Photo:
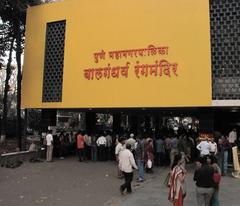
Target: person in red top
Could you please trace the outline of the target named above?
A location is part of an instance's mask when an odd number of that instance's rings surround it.
[[[221,172],[219,171],[220,169],[216,163],[212,165],[214,169],[213,179],[214,183],[214,191],[211,201],[211,206],[218,206],[220,205],[219,200],[219,187],[221,179]]]
[[[85,145],[84,136],[83,136],[81,131],[79,131],[77,135],[77,148],[79,160],[81,163],[84,159],[84,149]]]
[[[152,173],[153,171],[153,164],[154,156],[153,152],[154,152],[153,146],[153,142],[151,138],[150,137],[147,141],[147,143],[145,151],[146,156],[145,158],[146,172],[148,173]]]
[[[220,205],[219,200],[219,187],[221,179],[221,170],[217,163],[217,160],[215,156],[211,156],[210,159],[211,157],[211,166],[213,167],[214,171],[213,177],[214,187],[214,191],[213,195],[211,199],[211,206],[218,206]]]

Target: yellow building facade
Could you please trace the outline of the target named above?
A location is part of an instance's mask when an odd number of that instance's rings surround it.
[[[211,61],[209,5],[209,0],[194,1],[190,0],[124,0],[120,1],[108,0],[97,1],[93,0],[67,0],[64,1],[36,6],[28,9],[26,31],[26,44],[24,58],[22,95],[22,108],[138,108],[187,107],[207,107],[212,105]]]

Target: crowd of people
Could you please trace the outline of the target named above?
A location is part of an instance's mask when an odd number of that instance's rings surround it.
[[[227,137],[223,135],[217,138],[217,144],[212,137],[211,139],[206,138],[199,142],[196,147],[199,152],[198,160],[197,158],[196,163],[196,167],[193,180],[195,181],[196,187],[196,197],[198,206],[218,206],[220,205],[218,196],[219,192],[219,188],[221,177],[226,175],[228,171],[228,163],[232,161],[232,147],[239,145],[237,137],[236,129],[233,129]],[[185,166],[186,158],[183,152],[175,155],[173,163],[171,167],[170,177],[168,182],[169,190],[169,199],[173,204],[173,206],[183,206],[184,198],[186,196],[185,179],[187,172]],[[230,153],[230,156],[227,155]]]
[[[69,132],[62,132],[57,135],[53,135],[50,129],[44,138],[43,143],[47,148],[46,156],[47,156],[47,161],[51,162],[53,156],[63,160],[66,156],[73,155],[77,154],[79,162],[91,160],[94,161],[100,160],[98,161],[114,160],[114,147],[115,141],[112,137],[108,131],[97,134],[88,135],[86,132],[80,131],[76,133],[72,132],[68,133]]]
[[[205,155],[200,157],[198,161],[196,161],[196,168],[194,174],[193,181],[195,181],[196,187],[196,197],[198,206],[219,206],[219,197],[218,199],[219,186],[221,178],[221,170],[217,163],[217,158],[213,155]],[[184,165],[185,160],[183,157],[182,153],[177,153],[179,154],[175,155],[173,164],[171,168],[171,174],[168,182],[169,190],[169,200],[172,202],[173,206],[183,206],[184,200],[187,193],[186,188],[186,184],[185,180],[187,173],[187,171]]]
[[[221,135],[210,139],[201,139],[194,138],[188,133],[182,133],[179,135],[173,132],[166,135],[152,135],[127,133],[120,136],[119,135],[113,136],[110,131],[104,131],[98,134],[93,134],[89,135],[85,132],[80,131],[75,134],[73,133],[68,134],[63,132],[54,140],[50,130],[46,136],[47,156],[47,161],[52,161],[53,145],[57,143],[55,152],[62,160],[66,154],[76,153],[80,162],[91,160],[96,161],[117,160],[117,174],[119,178],[124,178],[125,182],[120,187],[121,194],[132,192],[131,183],[133,179],[133,168],[137,169],[137,181],[142,182],[145,180],[145,172],[152,173],[155,167],[163,166],[172,168],[168,179],[169,193],[169,200],[176,206],[182,206],[185,195],[186,197],[185,178],[187,174],[186,167],[186,163],[196,161],[196,169],[194,175],[194,180],[196,183],[196,194],[198,206],[215,206],[219,205],[218,195],[219,185],[221,177],[227,174],[228,170],[228,163],[232,161],[231,148],[237,144],[237,138],[236,129],[233,129],[228,136]]]

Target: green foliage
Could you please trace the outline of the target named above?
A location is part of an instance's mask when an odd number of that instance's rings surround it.
[[[0,3],[0,17],[4,24],[9,24],[13,27],[16,22],[20,21],[20,26],[23,27],[25,26],[26,16],[26,12],[28,7],[30,6],[37,5],[42,3],[42,0],[1,0]],[[24,32],[24,28],[20,28],[23,30]]]
[[[13,32],[12,29],[11,24],[10,26],[9,22],[3,23],[1,20],[0,22],[0,69],[3,69],[4,67],[4,56],[6,59],[6,52],[10,50],[10,46],[12,37],[11,37]]]
[[[6,51],[8,51],[10,47],[9,45],[12,38],[16,38],[18,34],[16,27],[16,26],[20,27],[21,39],[21,51],[22,53],[24,42],[26,16],[27,7],[37,5],[43,3],[43,1],[41,0],[0,0],[0,67],[1,65],[1,61],[2,57],[6,56]]]
[[[21,56],[23,51],[24,45],[25,28],[26,16],[26,12],[28,7],[42,3],[42,0],[0,0],[0,25],[1,23],[0,30],[0,58],[6,55],[6,51],[10,49],[9,45],[15,45],[10,47],[14,49],[16,53],[17,71],[17,106],[16,104],[17,112],[17,124],[16,126],[18,138],[18,145],[21,149],[21,107],[20,109],[21,101],[21,86],[22,74],[21,65],[22,67],[21,60]],[[11,72],[11,56],[10,56],[7,68],[6,83],[7,87],[5,86],[6,91],[4,95],[5,109],[7,108],[8,82],[10,78]],[[6,114],[4,119],[5,125],[6,123]],[[13,44],[15,41],[16,40],[16,44]],[[5,115],[7,112],[4,112]]]

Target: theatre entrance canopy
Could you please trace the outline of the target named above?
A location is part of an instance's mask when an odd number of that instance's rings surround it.
[[[22,108],[125,108],[188,107],[211,106],[212,97],[210,35],[209,0],[194,1],[190,0],[123,0],[119,1],[109,0],[66,0],[60,2],[41,5],[29,8],[27,13],[26,40],[24,59],[22,95]]]

